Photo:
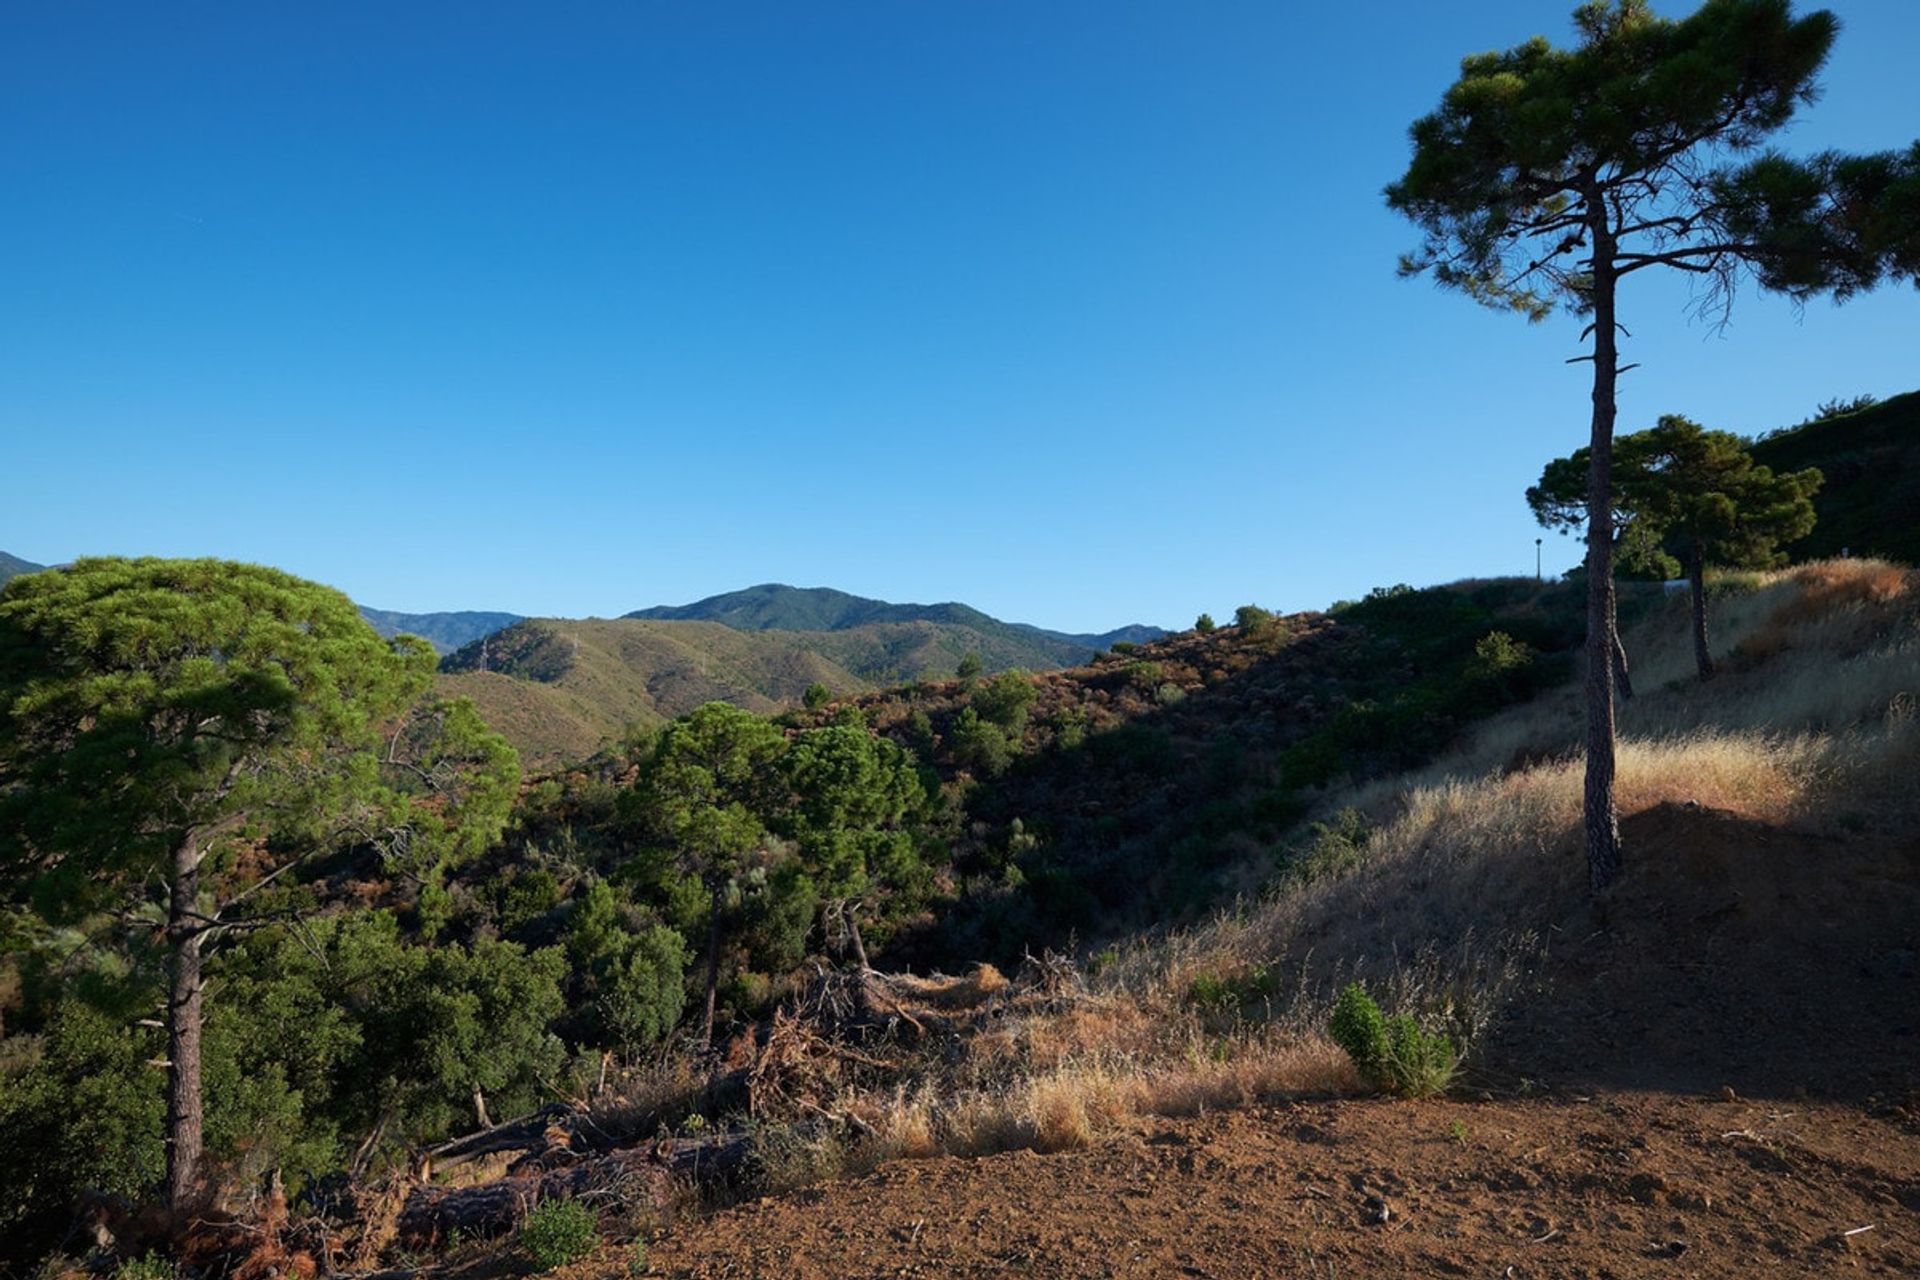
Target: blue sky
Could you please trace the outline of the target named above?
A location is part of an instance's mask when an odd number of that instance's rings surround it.
[[[1393,274],[1413,236],[1378,194],[1405,167],[1407,123],[1435,105],[1465,52],[1569,33],[1570,0],[1298,6],[1254,3],[167,3],[14,0],[0,24],[0,549],[45,562],[85,553],[211,554],[278,564],[383,607],[606,615],[776,579],[901,600],[961,599],[1004,617],[1081,631],[1137,620],[1176,625],[1247,602],[1306,609],[1386,583],[1532,570],[1535,534],[1520,494],[1545,460],[1584,442],[1587,376],[1571,318],[1534,327]],[[1670,411],[1749,433],[1799,420],[1824,399],[1920,387],[1920,296],[1906,288],[1803,312],[1749,290],[1723,333],[1687,319],[1685,285],[1644,275],[1627,287],[1623,431]],[[1782,142],[1787,149],[1902,147],[1920,130],[1920,7],[1909,0],[1832,0],[1844,26],[1820,101]],[[1549,572],[1574,561],[1574,544],[1549,535]]]

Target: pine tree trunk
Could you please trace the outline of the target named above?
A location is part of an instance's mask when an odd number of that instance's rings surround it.
[[[168,1208],[179,1218],[195,1206],[198,1167],[203,1145],[203,1110],[201,1064],[201,1044],[203,988],[202,923],[196,918],[200,857],[198,833],[194,831],[176,848],[169,900],[170,989],[165,1021],[168,1039],[168,1101],[165,1143]]]
[[[708,937],[704,1001],[702,1047],[708,1050],[712,1048],[715,1019],[722,933],[721,926],[721,914],[723,906],[723,891],[717,887],[712,893]]]
[[[1701,680],[1710,679],[1714,673],[1714,665],[1709,648],[1704,585],[1704,548],[1697,539],[1693,542],[1689,562],[1689,573],[1694,643],[1697,666]]]
[[[1587,543],[1588,617],[1586,689],[1588,710],[1584,799],[1584,822],[1590,882],[1595,891],[1605,888],[1619,873],[1621,856],[1615,789],[1615,701],[1614,678],[1617,637],[1612,557],[1612,514],[1611,469],[1618,358],[1615,306],[1615,248],[1603,195],[1596,190],[1588,195],[1589,224],[1593,237],[1593,376]]]

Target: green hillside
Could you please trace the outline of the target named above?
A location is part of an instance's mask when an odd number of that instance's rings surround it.
[[[629,613],[628,618],[668,621],[711,621],[745,631],[841,631],[878,624],[923,622],[969,628],[994,639],[1003,652],[1016,645],[1025,651],[1008,664],[1038,668],[1071,665],[1109,647],[1117,641],[1144,642],[1167,634],[1163,629],[1137,624],[1098,634],[1061,633],[1029,625],[1004,622],[970,606],[954,602],[934,604],[896,604],[857,596],[829,588],[800,588],[779,584],[764,584],[679,606],[658,606]]]
[[[46,567],[0,551],[0,585],[14,577],[33,572]]]
[[[1790,549],[1797,560],[1817,559],[1841,554],[1882,556],[1907,564],[1920,563],[1920,391],[1914,391],[1849,412],[1814,420],[1770,435],[1757,442],[1752,450],[1755,459],[1779,472],[1819,467],[1826,479],[1815,500],[1818,522],[1811,534]]]
[[[964,656],[976,652],[990,672],[1035,663],[1035,648],[1018,635],[925,621],[871,623],[834,631],[741,630],[716,622],[626,619],[528,619],[465,646],[441,661],[441,680],[449,692],[471,696],[487,718],[531,760],[546,761],[583,757],[633,724],[649,724],[684,713],[708,701],[725,700],[759,713],[794,704],[816,682],[843,696],[890,684],[952,674]]]

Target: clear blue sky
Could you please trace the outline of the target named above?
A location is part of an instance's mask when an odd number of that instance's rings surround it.
[[[0,548],[42,562],[99,552],[218,555],[274,563],[384,607],[605,615],[775,579],[902,600],[964,599],[1000,616],[1082,631],[1138,620],[1175,625],[1246,602],[1305,609],[1385,583],[1532,570],[1535,533],[1520,494],[1545,459],[1583,442],[1587,375],[1571,318],[1532,327],[1392,273],[1413,237],[1378,194],[1405,167],[1407,123],[1436,104],[1463,54],[1543,33],[1566,42],[1573,0],[1436,3],[786,3],[116,3],[10,0],[0,23]],[[1908,288],[1804,312],[1748,291],[1723,335],[1684,317],[1684,285],[1639,276],[1622,303],[1632,335],[1622,429],[1672,411],[1745,432],[1799,420],[1823,399],[1920,387],[1920,296]],[[1920,3],[1830,0],[1845,24],[1820,102],[1783,145],[1892,148],[1920,133]],[[1572,563],[1573,544],[1550,537],[1548,570]]]

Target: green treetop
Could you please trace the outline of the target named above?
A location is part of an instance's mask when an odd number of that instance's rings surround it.
[[[766,821],[783,807],[785,785],[776,767],[787,748],[786,739],[771,722],[730,704],[713,701],[674,722],[662,732],[632,791],[622,801],[626,815],[652,847],[663,852],[680,874],[697,878],[706,894],[708,938],[703,1026],[704,1043],[711,1045],[722,948],[727,927],[728,904],[753,872],[763,872],[774,859],[773,838]]]
[[[1625,561],[1668,576],[1684,571],[1690,583],[1697,668],[1704,679],[1712,674],[1705,610],[1704,571],[1708,564],[1735,568],[1767,568],[1784,560],[1779,545],[1806,536],[1816,520],[1812,497],[1824,478],[1816,468],[1778,475],[1753,461],[1746,441],[1731,432],[1707,430],[1680,415],[1664,415],[1654,428],[1618,438],[1615,447],[1616,522]],[[1543,526],[1568,528],[1584,518],[1586,450],[1548,463],[1539,484],[1527,490],[1528,503]],[[1665,547],[1676,548],[1682,556],[1677,564]]]

